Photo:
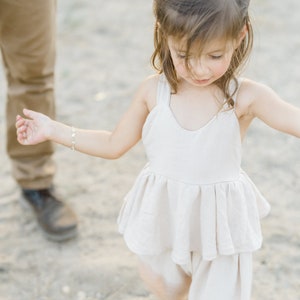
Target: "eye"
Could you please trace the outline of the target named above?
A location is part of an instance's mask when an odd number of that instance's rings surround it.
[[[177,58],[182,59],[186,59],[187,57],[185,53],[176,53]]]
[[[210,55],[210,57],[214,60],[218,60],[222,58],[224,56],[222,55]]]

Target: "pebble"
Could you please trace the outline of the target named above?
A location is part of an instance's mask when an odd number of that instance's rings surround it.
[[[69,286],[63,286],[62,291],[63,293],[67,295],[68,293],[69,295],[71,290]]]
[[[79,291],[77,295],[79,297],[76,299],[81,300],[85,300],[86,299],[86,295],[83,291]]]

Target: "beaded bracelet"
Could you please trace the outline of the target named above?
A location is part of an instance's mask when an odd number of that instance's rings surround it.
[[[76,135],[76,130],[72,125],[71,130],[71,150],[74,151],[75,151],[76,139],[75,141]]]

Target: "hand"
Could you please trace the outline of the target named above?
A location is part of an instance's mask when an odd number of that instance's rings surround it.
[[[51,119],[45,115],[28,109],[23,109],[24,115],[29,118],[24,118],[19,115],[16,117],[17,139],[21,145],[34,145],[48,140],[47,136],[49,136]]]

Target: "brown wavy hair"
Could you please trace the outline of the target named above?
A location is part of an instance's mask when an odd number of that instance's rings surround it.
[[[217,38],[227,41],[238,39],[245,25],[247,30],[246,35],[234,53],[229,67],[225,74],[214,83],[223,91],[226,101],[230,108],[234,106],[232,98],[237,89],[237,76],[249,58],[253,43],[253,31],[248,12],[249,0],[154,0],[154,13],[156,20],[154,31],[154,51],[151,60],[152,66],[160,73],[164,73],[172,89],[173,94],[177,92],[178,80],[171,56],[167,41],[167,37],[172,37],[179,41],[184,41],[186,44],[186,65],[189,66],[188,58],[191,47],[196,44],[199,49],[199,57],[206,44]],[[229,85],[232,80],[235,82],[235,89],[229,89]]]

